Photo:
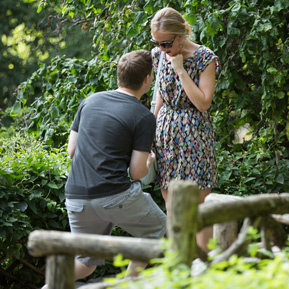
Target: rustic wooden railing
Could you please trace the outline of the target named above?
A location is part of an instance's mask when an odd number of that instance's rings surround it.
[[[195,183],[184,181],[175,181],[170,184],[169,206],[171,214],[168,216],[167,233],[168,238],[172,240],[171,250],[177,251],[179,256],[179,262],[190,266],[194,258],[198,257],[207,261],[207,255],[196,246],[196,234],[205,227],[215,225],[215,236],[219,237],[220,247],[225,251],[212,261],[217,262],[228,258],[233,254],[241,255],[248,244],[246,237],[249,226],[260,226],[264,236],[263,240],[265,248],[270,250],[271,245],[284,246],[287,239],[287,235],[278,221],[285,218],[281,215],[289,213],[289,193],[259,195],[234,199],[229,196],[213,194],[204,203],[199,205],[199,189]],[[74,256],[79,254],[101,258],[110,259],[121,253],[124,258],[137,261],[147,262],[154,258],[161,257],[164,253],[161,241],[149,239],[81,234],[72,234],[67,232],[49,231],[33,231],[29,236],[28,245],[30,254],[35,257],[47,256],[46,271],[46,281],[49,289],[71,289],[75,287],[74,274]],[[245,219],[243,226],[238,236],[236,225],[231,222]],[[93,285],[86,285],[86,289],[98,288]]]
[[[238,222],[239,218],[238,218],[232,221],[219,223],[215,223],[213,227],[214,227],[213,232],[213,238],[218,240],[218,244],[223,251],[229,248],[237,238],[238,234]],[[246,213],[250,207],[252,209],[252,205],[248,207],[248,201],[254,203],[261,199],[261,201],[265,202],[266,206],[270,209],[268,206],[268,197],[275,199],[279,194],[274,195],[272,194],[266,195],[266,197],[258,195],[248,198],[236,196],[220,194],[211,193],[206,199],[206,203],[209,202],[230,202],[230,204],[241,201],[241,203],[237,204],[238,209],[240,204],[240,210],[244,203],[247,206]],[[278,222],[284,224],[289,225],[289,214],[271,214],[271,217]],[[257,216],[263,214],[261,209],[257,211]],[[282,197],[286,197],[286,194],[282,194]],[[281,224],[277,224],[278,228]],[[250,215],[248,212],[248,218]]]

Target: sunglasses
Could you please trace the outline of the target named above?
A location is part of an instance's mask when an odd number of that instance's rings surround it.
[[[150,39],[151,43],[152,43],[156,46],[160,47],[161,45],[164,49],[168,48],[172,48],[174,42],[176,38],[176,36],[174,39],[170,41],[166,41],[158,42],[153,39]]]

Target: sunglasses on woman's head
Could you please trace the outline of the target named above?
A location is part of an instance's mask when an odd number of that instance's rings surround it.
[[[176,36],[174,39],[170,41],[166,41],[158,42],[153,39],[150,39],[151,42],[155,45],[159,47],[161,46],[165,49],[168,48],[172,48],[174,42],[176,38]]]

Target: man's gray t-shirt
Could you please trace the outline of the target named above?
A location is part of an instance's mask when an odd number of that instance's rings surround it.
[[[136,97],[115,91],[94,93],[82,101],[72,124],[71,130],[78,132],[77,144],[65,189],[66,198],[73,199],[87,199],[103,197],[119,193],[126,190],[130,187],[131,182],[127,174],[127,168],[129,167],[132,150],[150,152],[155,133],[156,123],[154,115],[143,105],[139,101]]]

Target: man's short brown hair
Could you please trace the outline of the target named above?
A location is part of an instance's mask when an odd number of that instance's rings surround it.
[[[118,85],[120,87],[128,88],[134,90],[139,90],[143,83],[146,76],[152,74],[152,58],[150,52],[146,50],[135,50],[124,55],[120,58],[117,69]]]

